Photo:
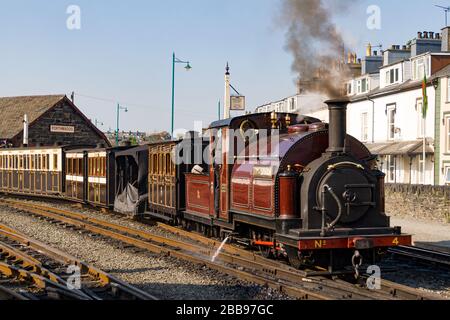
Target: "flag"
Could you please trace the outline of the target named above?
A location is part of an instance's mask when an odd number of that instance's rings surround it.
[[[425,119],[427,117],[428,105],[427,86],[427,82],[426,71],[424,67],[424,77],[422,85],[423,102],[422,111],[422,117]]]

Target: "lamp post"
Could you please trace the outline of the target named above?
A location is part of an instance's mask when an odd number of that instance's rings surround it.
[[[128,108],[122,106],[121,107],[119,103],[117,105],[117,117],[116,134],[116,146],[120,145],[119,144],[119,129],[120,111],[122,110],[126,112],[128,112]]]
[[[176,64],[183,64],[187,65],[185,67],[186,71],[190,71],[192,68],[189,61],[183,61],[177,58],[174,51],[173,55],[172,66],[172,103],[171,124],[171,135],[173,140],[174,128],[174,119],[175,99],[175,68]]]

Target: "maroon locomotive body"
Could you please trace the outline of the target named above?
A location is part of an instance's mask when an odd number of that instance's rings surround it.
[[[283,253],[295,267],[315,265],[334,270],[347,266],[376,262],[382,252],[391,246],[411,245],[411,236],[402,234],[400,227],[391,227],[389,217],[385,214],[384,201],[384,174],[377,169],[376,159],[362,143],[346,134],[346,100],[328,102],[330,113],[330,125],[323,123],[317,119],[282,113],[253,114],[215,122],[209,127],[207,140],[193,136],[178,142],[170,142],[174,164],[170,170],[161,169],[171,174],[172,178],[158,176],[162,180],[173,186],[173,204],[161,210],[156,215],[213,236],[226,236],[230,234],[257,247],[267,256]],[[152,195],[151,207],[163,203],[156,192]],[[156,157],[149,157],[149,168],[156,167],[152,160]],[[149,169],[149,181],[156,180]]]

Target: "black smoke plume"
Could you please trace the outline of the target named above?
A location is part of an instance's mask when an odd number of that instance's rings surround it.
[[[349,71],[344,51],[345,46],[343,38],[333,21],[333,16],[347,11],[354,0],[282,0],[282,22],[288,25],[288,30],[286,36],[286,49],[293,54],[294,60],[292,67],[293,71],[297,74],[301,89],[306,91],[319,92],[331,98],[343,95],[344,81],[349,75]]]

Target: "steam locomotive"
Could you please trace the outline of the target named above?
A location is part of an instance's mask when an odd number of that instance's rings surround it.
[[[284,255],[295,268],[312,266],[324,268],[331,272],[352,266],[357,269],[362,263],[375,263],[390,246],[411,245],[411,236],[402,234],[400,227],[391,227],[384,206],[384,174],[377,169],[376,157],[360,142],[346,133],[346,112],[348,101],[342,99],[328,101],[330,120],[329,126],[317,119],[286,113],[272,113],[252,114],[214,122],[203,136],[192,132],[183,139],[142,146],[111,149],[60,147],[51,148],[7,149],[0,150],[0,192],[62,198],[104,207],[142,219],[156,219],[213,237],[229,237],[258,248],[265,257]]]

